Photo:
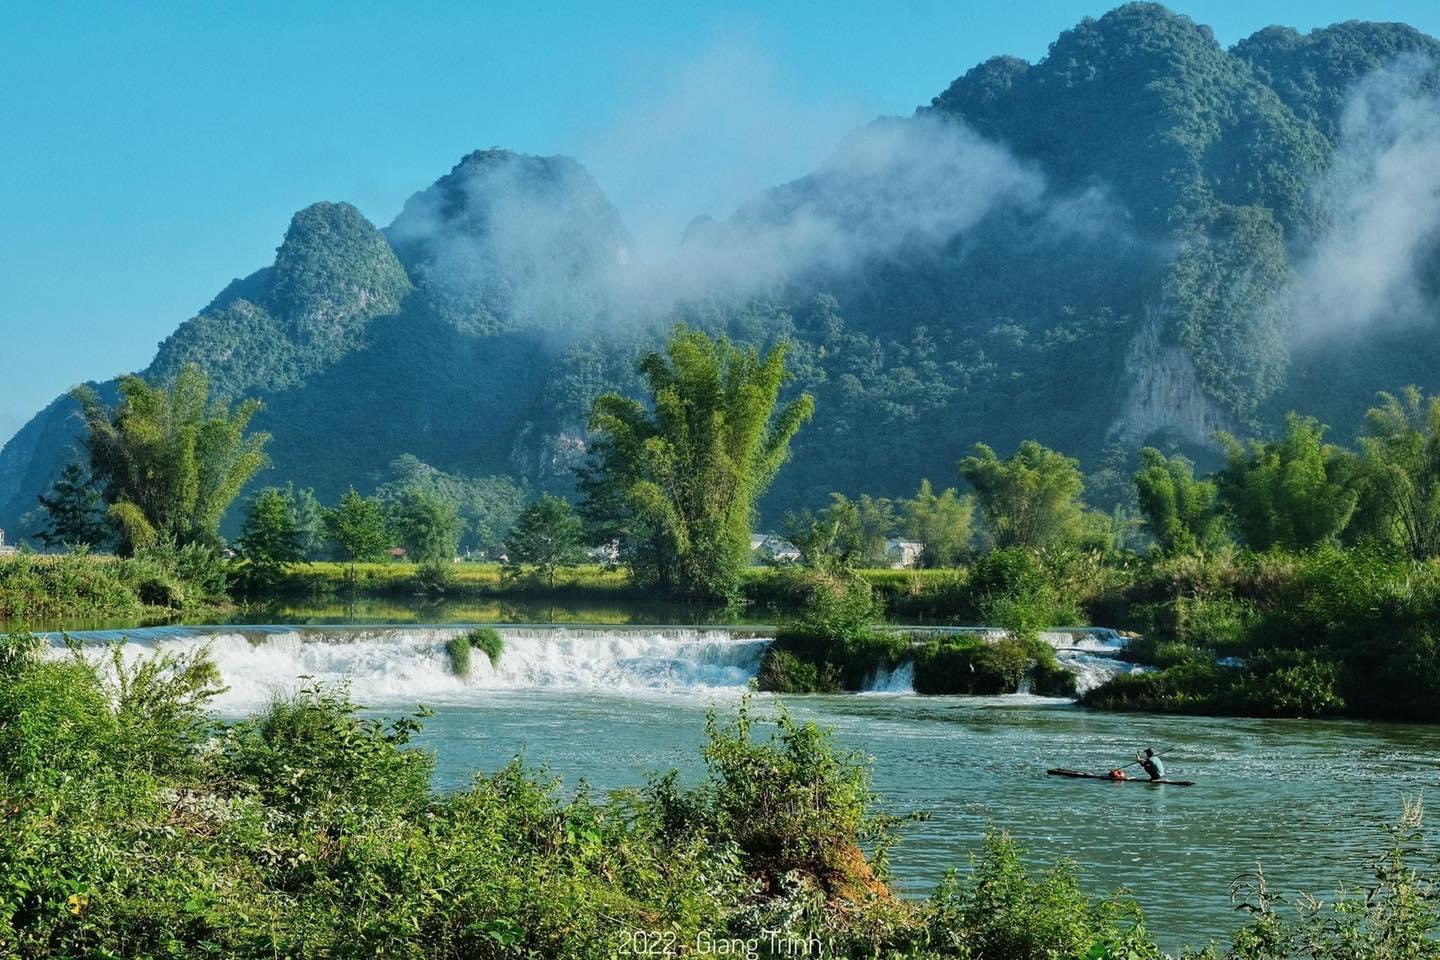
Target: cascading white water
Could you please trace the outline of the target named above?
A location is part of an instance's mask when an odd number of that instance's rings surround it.
[[[1054,648],[1059,663],[1076,675],[1077,692],[1083,693],[1118,675],[1145,669],[1118,658],[1128,642],[1126,636],[1113,629],[1098,627],[1076,627],[1043,631],[1040,638]],[[918,640],[939,634],[967,634],[995,643],[1008,635],[1005,629],[993,627],[925,627],[904,629]],[[897,689],[895,683],[902,673],[907,681],[913,679],[913,664],[907,663],[893,672],[879,671],[867,686],[867,691],[886,689],[892,692],[913,692],[913,686],[906,690]],[[1029,694],[1029,684],[1027,679],[1019,692]]]
[[[207,645],[228,689],[213,702],[225,714],[258,710],[274,696],[311,680],[324,683],[349,682],[352,698],[367,706],[462,703],[494,690],[561,689],[626,692],[741,691],[756,675],[770,638],[753,633],[719,628],[577,628],[501,627],[505,650],[495,666],[482,651],[473,651],[468,677],[456,677],[445,649],[446,641],[465,632],[462,627],[161,627],[71,634],[97,651],[103,643],[123,642],[124,657],[132,660],[146,654],[189,651]],[[1060,663],[1075,672],[1080,693],[1136,667],[1116,658],[1126,640],[1118,632],[1099,628],[1046,631],[1041,638],[1055,647]],[[906,661],[893,669],[878,669],[863,687],[866,693],[913,694],[914,664]],[[956,628],[946,632],[970,632],[992,641],[1004,636],[1004,631],[991,628]]]
[[[157,653],[190,651],[207,644],[228,690],[213,702],[218,711],[238,714],[260,708],[277,693],[294,689],[310,678],[321,683],[348,682],[353,700],[368,706],[460,703],[489,690],[566,689],[629,691],[739,691],[755,676],[769,639],[722,630],[657,628],[573,629],[500,628],[505,648],[495,667],[481,650],[473,651],[468,678],[456,677],[445,649],[446,641],[465,632],[463,628],[318,628],[145,628],[120,634],[76,634],[75,639],[94,644],[123,640],[126,659]]]
[[[1142,669],[1119,658],[1127,642],[1127,638],[1117,631],[1107,628],[1074,628],[1042,632],[1041,638],[1055,648],[1058,662],[1076,675],[1077,693],[1083,693],[1118,675],[1130,673]]]
[[[906,661],[894,669],[880,668],[868,679],[862,693],[914,694],[914,662]]]

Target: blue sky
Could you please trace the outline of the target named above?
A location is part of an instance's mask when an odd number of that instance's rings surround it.
[[[591,168],[643,245],[670,235],[697,213],[723,215],[757,189],[803,174],[850,128],[877,114],[909,113],[975,63],[1001,52],[1038,60],[1059,31],[1114,4],[1058,0],[730,3],[463,2],[39,3],[0,4],[0,442],[68,385],[144,367],[162,338],[232,279],[268,263],[293,211],[317,200],[350,200],[378,224],[389,223],[409,194],[432,181],[469,150],[499,145],[531,153],[571,153]],[[1272,22],[1305,29],[1351,18],[1399,20],[1440,35],[1440,4],[1430,0],[1229,0],[1176,5],[1229,44]]]

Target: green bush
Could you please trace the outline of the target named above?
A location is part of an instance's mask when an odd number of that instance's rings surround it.
[[[876,813],[868,758],[839,748],[825,730],[786,715],[756,716],[747,697],[732,717],[708,716],[702,782],[686,788],[673,771],[601,800],[584,787],[563,795],[557,782],[515,762],[454,792],[432,793],[433,758],[410,743],[424,715],[391,722],[361,718],[343,688],[314,686],[278,698],[259,716],[225,727],[205,714],[217,680],[204,653],[101,666],[79,655],[49,657],[31,636],[0,639],[0,954],[27,960],[56,957],[401,958],[465,957],[582,960],[649,950],[633,931],[656,931],[678,944],[778,935],[826,945],[826,957],[967,960],[1161,958],[1129,898],[1090,899],[1071,864],[1031,872],[1011,839],[992,833],[965,873],[952,874],[929,900],[899,900],[886,883],[885,856],[903,819]],[[1247,960],[1391,960],[1436,958],[1434,880],[1412,865],[1422,849],[1418,809],[1407,810],[1361,894],[1295,911],[1259,885],[1238,888],[1252,919],[1234,938],[1230,956]]]
[[[1040,639],[1010,636],[994,641],[971,635],[960,634],[930,641],[915,651],[914,685],[917,692],[925,694],[997,695],[1017,692],[1028,679],[1033,692],[1046,695],[1073,696],[1075,692],[1075,676],[1059,664],[1053,648]]]
[[[469,676],[472,662],[472,651],[478,649],[485,653],[493,669],[497,667],[504,649],[503,639],[499,632],[493,628],[479,628],[446,640],[444,648],[453,673],[458,677],[465,678]]]
[[[452,673],[463,679],[469,676],[472,657],[472,647],[467,634],[449,638],[445,643],[444,647]]]
[[[420,596],[443,596],[449,591],[455,580],[453,565],[450,561],[425,562],[417,567],[412,578],[413,593]]]
[[[1126,898],[1090,902],[1082,892],[1076,868],[1068,861],[1032,877],[1022,862],[1022,851],[1008,835],[992,833],[987,837],[982,854],[973,860],[971,872],[965,877],[952,873],[943,881],[925,914],[934,956],[1005,960],[1040,960],[1044,958],[1125,958],[1129,960],[1161,960],[1164,956],[1148,936],[1139,907]]]
[[[493,628],[479,628],[468,633],[465,638],[471,648],[478,649],[485,653],[492,667],[497,668],[504,649],[504,641],[499,631]]]
[[[909,656],[910,643],[902,636],[872,626],[879,616],[870,585],[860,577],[815,580],[809,602],[803,613],[780,630],[764,657],[758,677],[760,689],[772,692],[821,693],[861,689],[881,669],[894,669]]]
[[[1081,701],[1089,706],[1114,709],[1197,714],[1225,714],[1251,716],[1308,717],[1340,714],[1347,706],[1341,689],[1342,669],[1336,661],[1315,654],[1290,650],[1260,651],[1242,666],[1223,666],[1202,660],[1188,660],[1164,670],[1118,676],[1088,692]]]
[[[828,663],[823,665],[803,658],[787,649],[772,644],[766,651],[757,675],[757,687],[768,692],[795,694],[818,693],[840,693],[844,688],[838,667]]]

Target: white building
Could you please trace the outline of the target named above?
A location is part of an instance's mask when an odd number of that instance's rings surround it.
[[[18,549],[12,546],[7,546],[5,540],[5,532],[3,528],[0,528],[0,556],[10,556],[18,553]]]
[[[886,540],[886,553],[892,569],[903,569],[918,566],[922,557],[924,546],[922,542],[893,538]]]
[[[609,566],[618,564],[620,557],[620,545],[618,540],[614,540],[592,547],[587,550],[588,558],[593,562]]]
[[[751,552],[760,563],[777,564],[792,564],[801,562],[801,552],[789,541],[774,534],[752,534],[750,540]]]

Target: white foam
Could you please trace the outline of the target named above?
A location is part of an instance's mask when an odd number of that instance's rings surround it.
[[[862,690],[863,693],[906,694],[914,694],[914,661],[907,661],[892,669],[882,667],[869,677]]]
[[[561,689],[632,691],[742,690],[757,672],[768,638],[734,636],[725,630],[641,629],[500,629],[505,648],[495,667],[483,651],[473,650],[469,677],[456,677],[445,650],[446,641],[466,631],[460,628],[394,628],[317,630],[228,628],[130,632],[122,649],[127,660],[155,653],[186,652],[207,644],[228,690],[213,702],[216,709],[226,713],[254,711],[268,702],[277,692],[295,689],[309,678],[322,682],[348,681],[354,701],[367,705],[466,702],[492,690]],[[98,634],[87,640],[115,640]]]

